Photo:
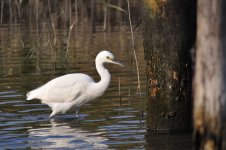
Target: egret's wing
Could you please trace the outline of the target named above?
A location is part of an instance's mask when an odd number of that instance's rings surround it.
[[[81,93],[81,89],[80,87],[81,85],[74,83],[76,84],[68,84],[67,88],[65,81],[64,84],[63,88],[61,84],[55,84],[55,86],[53,87],[48,89],[45,93],[44,98],[43,96],[44,101],[53,102],[68,102],[73,100],[77,98]]]
[[[45,90],[42,100],[46,101],[47,102],[58,102],[60,103],[65,102],[69,102],[74,100],[79,97],[83,92],[84,94],[85,89],[87,89],[87,85],[91,82],[93,81],[89,76],[81,74],[71,74],[63,76],[54,79],[45,85],[44,90]]]

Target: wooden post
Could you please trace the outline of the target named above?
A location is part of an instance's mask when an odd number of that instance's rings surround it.
[[[191,115],[192,117],[191,108],[191,87],[192,79],[190,51],[195,41],[196,17],[196,0],[176,0],[172,1],[154,0],[143,0],[143,24],[144,46],[145,57],[147,64],[148,88],[149,97],[147,115],[147,126],[149,131],[165,132],[172,131],[191,130]]]
[[[223,29],[223,23],[225,26],[225,19],[223,19],[223,7],[225,7],[225,3],[224,0],[198,0],[197,21],[197,33],[196,52],[196,56],[195,75],[193,83],[194,103],[194,129],[195,145],[195,149],[216,150],[220,150],[222,143],[222,130],[223,102],[225,98],[224,91],[225,93],[225,76],[224,72],[225,68],[225,47],[223,43],[225,39],[225,32]]]

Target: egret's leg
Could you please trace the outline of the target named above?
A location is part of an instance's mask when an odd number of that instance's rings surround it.
[[[79,108],[77,108],[75,112],[76,114],[76,118],[79,118]]]
[[[56,114],[56,112],[54,110],[49,117],[50,118],[54,117]]]

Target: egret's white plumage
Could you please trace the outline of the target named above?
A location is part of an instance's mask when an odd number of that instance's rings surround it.
[[[108,70],[104,67],[104,63],[110,63],[117,64],[123,66],[121,63],[116,60],[111,52],[107,51],[101,51],[97,56],[95,60],[97,70],[101,78],[101,80],[97,83],[89,76],[85,74],[79,73],[68,74],[66,75],[55,78],[38,88],[27,93],[27,100],[40,99],[42,103],[46,104],[52,108],[52,112],[50,116],[51,117],[55,115],[60,113],[64,114],[68,111],[75,110],[76,112],[76,116],[78,116],[78,112],[80,107],[86,103],[102,95],[108,87],[110,82],[111,76]]]

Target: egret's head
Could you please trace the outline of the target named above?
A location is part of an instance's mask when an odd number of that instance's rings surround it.
[[[126,67],[125,65],[124,65],[116,59],[115,59],[114,55],[110,52],[105,50],[106,51],[102,51],[97,55],[96,59],[96,63],[110,63],[117,64],[121,66]]]

